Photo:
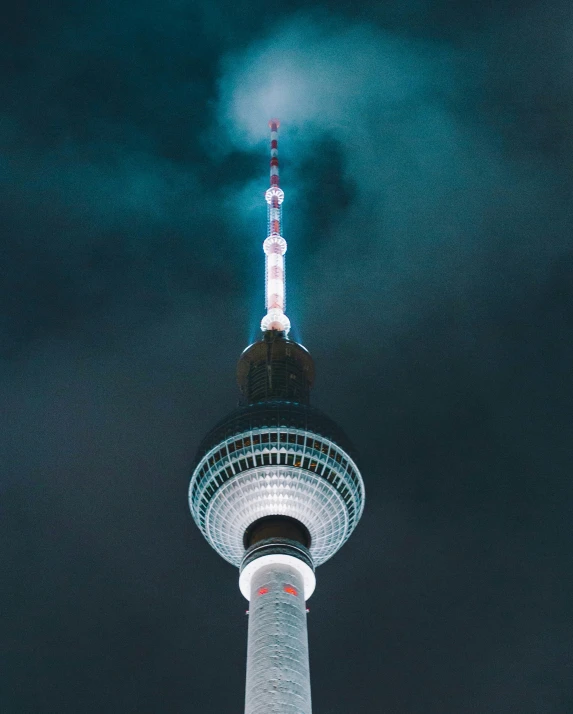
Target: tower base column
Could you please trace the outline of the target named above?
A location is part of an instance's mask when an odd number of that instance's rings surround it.
[[[311,704],[305,585],[300,561],[295,557],[282,555],[279,562],[269,562],[273,556],[262,557],[251,563],[250,586],[246,695],[245,714],[311,714]]]

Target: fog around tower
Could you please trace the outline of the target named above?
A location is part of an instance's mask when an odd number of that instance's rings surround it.
[[[269,117],[282,119],[279,145],[287,252],[287,309],[295,336],[309,348],[318,366],[314,402],[345,428],[359,449],[368,495],[364,519],[337,557],[320,568],[309,620],[315,712],[563,712],[570,709],[567,668],[573,622],[565,584],[570,577],[571,231],[571,16],[566,3],[497,3],[495,8],[442,1],[321,5],[312,12],[292,4],[272,14],[259,1],[227,4],[122,2],[13,5],[1,27],[0,212],[2,216],[0,422],[4,642],[9,655],[0,706],[4,712],[184,711],[191,701],[204,711],[241,711],[244,681],[245,610],[233,570],[205,545],[187,510],[186,491],[195,448],[209,427],[236,405],[235,363],[263,317],[263,255]]]
[[[290,231],[311,255],[289,281],[291,294],[299,292],[303,278],[304,296],[296,307],[304,313],[305,329],[316,331],[327,318],[329,335],[347,335],[378,328],[388,334],[404,331],[443,301],[468,300],[472,314],[481,309],[471,297],[471,291],[487,281],[494,292],[507,290],[507,282],[492,271],[491,258],[503,241],[504,249],[495,269],[542,277],[567,246],[558,220],[553,226],[539,215],[538,207],[560,214],[559,177],[552,174],[551,156],[504,143],[499,118],[483,107],[493,77],[475,45],[456,47],[441,39],[407,39],[360,22],[351,24],[318,15],[296,15],[262,40],[223,59],[215,138],[227,137],[224,150],[263,151],[267,138],[261,130],[267,116],[282,118],[281,146]],[[258,207],[247,201],[239,206],[250,216]]]

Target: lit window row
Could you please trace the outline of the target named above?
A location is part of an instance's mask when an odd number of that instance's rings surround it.
[[[353,463],[342,451],[329,441],[315,434],[294,430],[290,431],[250,432],[237,435],[213,450],[202,459],[193,476],[190,495],[192,503],[203,502],[201,510],[204,511],[210,499],[220,486],[235,475],[249,470],[267,466],[290,466],[318,473],[337,488],[347,505],[351,519],[355,514],[356,506],[361,507],[363,487],[358,471]]]

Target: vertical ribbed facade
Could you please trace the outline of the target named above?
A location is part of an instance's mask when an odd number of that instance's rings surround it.
[[[252,577],[249,614],[246,695],[245,714],[311,714],[311,701],[306,608],[302,577],[296,569],[286,564],[274,564],[261,567]]]

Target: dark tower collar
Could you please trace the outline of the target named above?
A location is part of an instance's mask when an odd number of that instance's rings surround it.
[[[260,341],[254,343],[244,350],[239,360],[237,368],[237,380],[244,400],[248,405],[260,402],[282,400],[304,404],[309,404],[310,392],[314,382],[314,364],[310,353],[301,345],[287,338],[284,332],[273,330],[267,330]]]

